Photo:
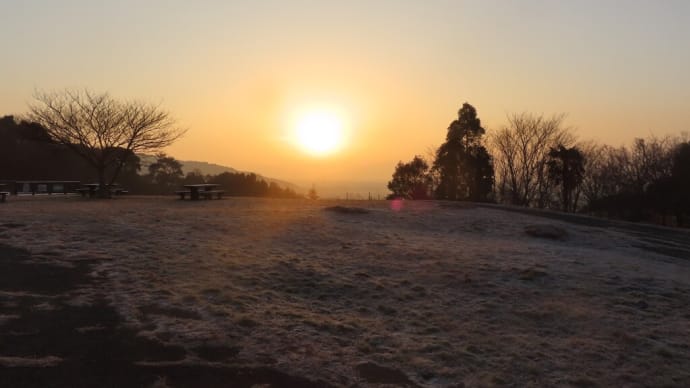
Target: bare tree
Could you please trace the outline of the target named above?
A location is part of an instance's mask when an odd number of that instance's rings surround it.
[[[440,183],[441,178],[438,169],[430,168],[427,173],[428,179],[429,189],[431,193],[435,192]],[[433,166],[439,148],[433,145],[429,145],[426,149],[424,154],[420,156],[425,163],[429,166]]]
[[[630,147],[622,146],[617,148],[606,145],[598,145],[590,143],[582,147],[585,158],[585,173],[582,186],[582,191],[589,210],[597,212],[605,211],[609,214],[632,219],[641,219],[645,217],[644,213],[652,210],[659,211],[663,214],[673,206],[672,199],[666,200],[672,175],[674,155],[681,141],[679,137],[666,137],[660,138],[651,136],[644,139],[636,138]],[[656,209],[648,208],[653,205]]]
[[[673,151],[677,147],[678,143],[669,137],[659,138],[652,136],[646,139],[636,138],[630,151],[628,175],[629,182],[632,184],[632,190],[636,192],[643,192],[651,183],[671,175],[671,171],[673,164]]]
[[[580,144],[584,157],[584,172],[583,181],[581,187],[584,198],[588,204],[601,199],[606,196],[611,195],[617,192],[616,183],[620,179],[614,179],[616,173],[621,171],[615,169],[614,156],[617,150],[607,145],[601,145],[591,141]]]
[[[575,140],[569,129],[562,127],[565,115],[561,114],[546,118],[542,115],[537,116],[529,113],[508,115],[508,124],[498,131],[490,136],[490,145],[493,151],[497,182],[496,186],[498,196],[501,201],[523,206],[547,207],[552,198],[553,188],[548,178],[547,162],[550,149],[559,144],[570,148]]]
[[[128,158],[135,153],[154,152],[171,144],[184,134],[184,130],[174,127],[174,121],[167,112],[161,110],[159,106],[137,101],[122,102],[114,99],[107,93],[94,93],[88,90],[66,90],[57,92],[36,92],[34,96],[35,101],[29,105],[28,119],[42,125],[53,140],[68,147],[87,161],[97,172],[102,195],[107,195],[106,185],[114,182]]]

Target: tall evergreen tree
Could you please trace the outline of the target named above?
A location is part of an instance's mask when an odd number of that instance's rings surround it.
[[[560,143],[556,148],[552,148],[549,153],[550,160],[547,163],[550,179],[556,185],[560,186],[561,191],[560,196],[562,209],[567,212],[576,210],[578,198],[576,189],[581,185],[584,175],[584,158],[582,152],[576,147],[567,148]]]
[[[439,147],[433,167],[438,173],[440,178],[436,193],[437,199],[457,200],[488,201],[493,190],[494,174],[492,159],[482,142],[482,137],[485,133],[485,129],[481,126],[481,122],[474,107],[465,102],[458,112],[458,119],[453,121],[449,126],[445,142]]]

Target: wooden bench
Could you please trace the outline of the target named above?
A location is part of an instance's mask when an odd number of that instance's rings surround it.
[[[179,190],[181,191],[176,191],[175,194],[179,195],[181,200],[184,200],[186,195],[190,195],[191,197],[191,191],[187,190]]]
[[[0,202],[5,202],[6,198],[10,193],[11,192],[6,192],[2,191],[4,192],[0,192]]]
[[[116,196],[121,195],[128,194],[128,190],[127,190],[120,188],[111,188],[110,191],[111,194]]]
[[[206,199],[212,199],[213,195],[215,194],[217,199],[221,199],[223,194],[224,194],[224,190],[204,190],[206,191],[201,191],[198,193]]]

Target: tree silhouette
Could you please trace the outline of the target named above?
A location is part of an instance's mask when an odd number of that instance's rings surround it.
[[[109,192],[105,185],[115,181],[130,154],[155,151],[171,144],[182,135],[185,131],[173,128],[174,122],[167,112],[162,111],[156,106],[140,102],[123,102],[115,100],[106,93],[99,94],[86,90],[80,91],[66,90],[62,92],[44,93],[35,93],[35,100],[29,107],[29,119],[45,128],[47,133],[52,140],[68,147],[84,159],[96,170],[101,189],[101,196],[107,196]]]
[[[585,171],[582,184],[582,192],[584,199],[588,205],[603,198],[614,194],[619,191],[621,169],[617,167],[616,159],[617,149],[607,145],[600,145],[590,142],[579,145],[585,161],[584,167]]]
[[[549,161],[547,162],[549,177],[554,184],[560,187],[560,196],[562,209],[567,212],[576,210],[578,198],[576,190],[581,184],[583,180],[584,170],[584,158],[580,150],[576,147],[568,148],[560,144],[555,148],[551,148],[549,155]]]
[[[586,167],[583,191],[588,201],[585,209],[596,214],[605,214],[610,217],[622,218],[631,221],[646,221],[666,223],[666,216],[675,214],[677,224],[683,224],[685,211],[679,211],[682,201],[680,181],[676,178],[679,174],[676,169],[684,164],[676,159],[682,155],[682,145],[677,138],[667,137],[659,138],[651,136],[644,139],[638,138],[634,140],[631,146],[614,148],[608,146],[596,147],[586,153]]]
[[[686,225],[685,217],[690,214],[690,143],[686,142],[678,145],[672,155],[672,166],[670,175],[662,178],[650,185],[647,191],[649,201],[656,211],[660,212],[662,216],[662,222],[665,222],[665,216],[668,214],[674,214],[677,227]]]
[[[470,148],[470,168],[474,173],[470,194],[470,200],[475,201],[485,202],[493,199],[493,194],[495,179],[494,174],[493,159],[487,149],[483,146]]]
[[[282,188],[275,182],[268,183],[262,178],[253,173],[236,173],[224,172],[214,176],[209,176],[207,180],[210,183],[219,184],[221,189],[224,190],[226,195],[231,196],[250,196],[267,197],[290,198],[296,198],[300,197],[292,190],[288,188]]]
[[[547,161],[550,148],[560,144],[568,146],[574,142],[574,137],[562,126],[565,115],[557,115],[547,118],[541,115],[535,115],[527,113],[508,115],[508,124],[493,135],[491,141],[498,177],[498,193],[502,201],[521,206],[533,206],[541,208],[545,207],[552,197],[551,186],[548,179]]]
[[[149,175],[151,182],[156,186],[159,193],[166,193],[170,192],[181,183],[184,176],[182,169],[182,164],[174,158],[162,153],[156,155],[156,161],[148,166]]]
[[[646,139],[638,138],[634,139],[633,145],[627,156],[627,162],[623,167],[628,179],[628,189],[638,194],[644,193],[646,187],[650,184],[663,178],[671,175],[671,171],[673,164],[674,146],[670,138],[657,138],[652,136]]]
[[[437,151],[433,167],[438,172],[439,182],[435,192],[438,199],[485,201],[489,200],[493,188],[494,174],[492,159],[482,142],[482,137],[485,132],[477,115],[476,108],[465,102],[458,112],[458,119],[453,121],[449,126],[445,142],[441,145]]]
[[[387,186],[392,193],[392,196],[407,199],[429,199],[429,188],[430,182],[428,174],[429,166],[421,157],[415,156],[412,161],[407,163],[399,162],[396,167],[392,177],[392,180],[388,182]]]
[[[52,142],[48,136],[46,130],[39,124],[26,121],[18,121],[12,116],[6,116],[0,119],[0,177],[9,183],[13,180],[90,180],[95,179],[93,171],[87,163],[63,145]]]
[[[206,182],[206,178],[203,174],[199,169],[194,169],[194,170],[187,173],[184,178],[182,182],[184,184],[202,184]]]
[[[311,200],[317,200],[319,197],[316,190],[314,185],[312,185],[307,194],[307,198]]]
[[[673,161],[672,175],[673,189],[677,194],[678,198],[676,208],[676,219],[678,226],[685,226],[684,216],[690,214],[690,142],[686,142],[679,145],[675,154]]]

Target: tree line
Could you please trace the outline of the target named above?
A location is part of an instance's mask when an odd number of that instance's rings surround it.
[[[184,175],[180,161],[159,152],[163,148],[170,145],[187,131],[176,126],[173,118],[158,106],[141,101],[126,101],[115,99],[107,93],[96,93],[89,90],[66,89],[62,91],[46,92],[37,91],[24,119],[18,120],[12,116],[6,116],[0,119],[0,180],[10,181],[23,180],[74,180],[100,183],[99,196],[110,197],[109,185],[118,182],[133,192],[144,194],[169,194],[185,183],[217,183],[228,195],[247,196],[298,197],[296,193],[275,183],[270,183],[252,173],[223,173],[216,175],[203,175],[198,170]],[[158,157],[143,173],[139,153],[156,152]]]
[[[565,115],[544,116],[527,113],[508,115],[507,124],[487,136],[474,107],[465,102],[447,129],[445,142],[427,157],[416,155],[411,161],[398,163],[388,184],[392,197],[411,199],[436,199],[493,202],[527,207],[555,209],[568,212],[578,212],[635,221],[647,221],[686,227],[690,208],[690,143],[686,137],[674,137],[635,139],[631,146],[615,147],[577,140],[571,129],[564,126]]]
[[[67,146],[55,140],[42,125],[10,116],[5,116],[0,119],[0,180],[11,182],[25,180],[72,180],[84,182],[98,182],[100,173],[91,162],[73,150],[80,145]],[[104,180],[116,182],[127,188],[130,192],[140,194],[171,194],[185,184],[216,183],[229,196],[248,196],[294,198],[300,196],[289,188],[284,188],[274,182],[268,182],[254,173],[233,173],[227,172],[215,175],[205,175],[197,170],[184,174],[181,163],[172,157],[161,153],[157,154],[154,162],[144,168],[138,155],[130,150],[114,147],[110,155],[118,155],[124,161],[118,159],[107,165],[102,174]]]
[[[210,174],[205,175],[199,170],[190,171],[185,175],[182,169],[183,165],[174,158],[163,153],[156,154],[156,160],[147,167],[148,174],[137,176],[138,182],[129,182],[131,186],[139,188],[141,193],[150,194],[168,194],[173,192],[183,185],[207,183],[218,184],[220,189],[225,190],[225,195],[282,198],[297,198],[302,197],[293,190],[287,187],[282,187],[275,182],[268,182],[254,173],[226,172],[214,175]]]

